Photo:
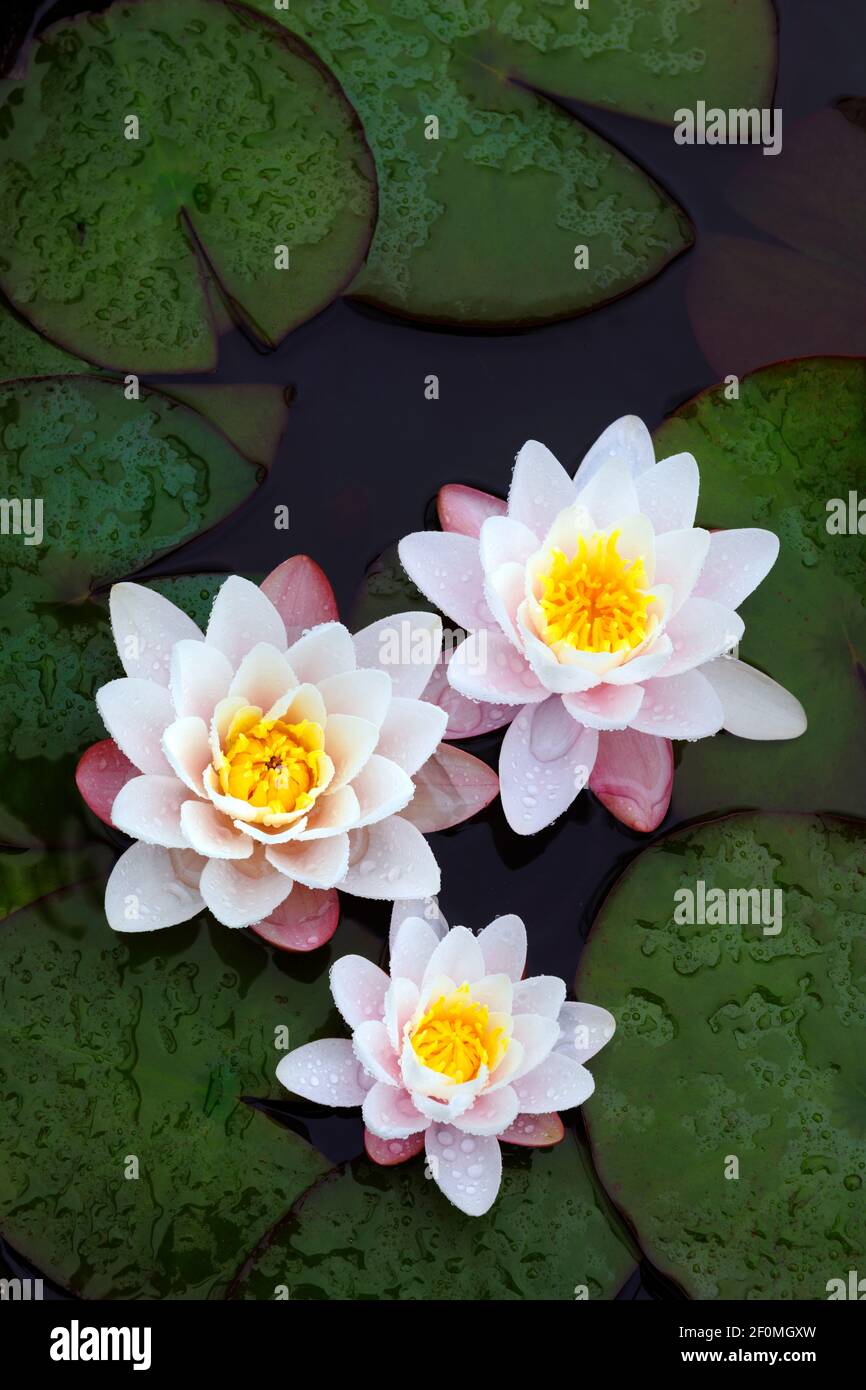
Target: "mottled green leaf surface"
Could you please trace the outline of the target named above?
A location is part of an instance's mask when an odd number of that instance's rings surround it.
[[[364,1158],[330,1173],[304,1196],[244,1272],[234,1292],[241,1298],[272,1299],[282,1284],[292,1300],[573,1300],[577,1297],[612,1299],[635,1267],[629,1242],[594,1180],[586,1155],[569,1131],[562,1143],[549,1150],[506,1149],[501,1193],[489,1214],[469,1218],[452,1207],[425,1174],[423,1156],[397,1167],[381,1168]]]
[[[0,87],[0,198],[9,214],[0,270],[0,285],[17,308],[61,345],[97,363],[139,371],[206,370],[216,362],[216,328],[208,293],[209,266],[234,316],[271,345],[331,300],[352,276],[367,246],[375,213],[375,178],[360,126],[330,75],[286,32],[240,6],[203,0],[142,0],[58,23],[35,41],[23,80],[7,79]],[[289,269],[275,268],[275,248],[289,248]],[[138,139],[125,138],[129,115],[139,118]]]
[[[250,1249],[328,1165],[307,1143],[240,1101],[241,1095],[276,1095],[277,1028],[294,1029],[309,992],[309,981],[297,979],[293,958],[274,953],[253,936],[196,923],[153,934],[117,936],[104,923],[101,886],[85,885],[25,908],[0,931],[0,1080],[4,1102],[0,1108],[0,1229],[8,1241],[48,1276],[91,1298],[219,1298]],[[131,1155],[138,1159],[139,1177],[127,1178]]]
[[[610,1008],[618,1019],[617,1033],[593,1064],[597,1086],[585,1109],[599,1175],[633,1226],[649,1259],[698,1299],[824,1299],[827,1281],[861,1264],[866,1241],[866,1103],[863,1085],[863,1043],[866,1020],[866,838],[860,824],[818,817],[740,815],[678,833],[641,853],[615,886],[595,921],[578,973],[577,995]],[[678,889],[697,891],[698,880],[709,889],[781,891],[781,932],[765,936],[763,926],[675,922]],[[739,1178],[724,1176],[731,1157],[739,1162]]]
[[[629,290],[654,275],[691,242],[691,225],[672,201],[641,169],[542,93],[603,104],[622,111],[671,123],[676,108],[700,98],[732,105],[767,105],[774,71],[775,29],[770,0],[664,0],[608,0],[581,13],[567,0],[529,4],[501,0],[315,0],[277,12],[277,20],[305,39],[334,71],[362,120],[376,160],[380,200],[374,241],[351,293],[399,313],[461,323],[532,322],[584,311]],[[574,268],[577,245],[590,249],[587,269]],[[439,121],[438,139],[427,138],[432,116]],[[269,0],[253,0],[257,9],[273,14]]]
[[[864,488],[866,481],[866,364],[861,360],[814,359],[766,367],[741,381],[739,400],[726,400],[721,387],[707,391],[679,409],[655,434],[658,458],[688,449],[696,456],[702,473],[697,523],[711,528],[764,527],[778,535],[782,549],[773,570],[740,610],[747,627],[739,655],[793,692],[805,706],[810,726],[802,738],[779,742],[754,742],[722,735],[693,744],[676,745],[680,758],[674,782],[673,809],[678,819],[736,808],[819,810],[866,815],[866,551],[862,535],[828,533],[828,502]]]

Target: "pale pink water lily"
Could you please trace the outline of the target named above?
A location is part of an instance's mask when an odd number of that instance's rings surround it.
[[[584,1065],[613,1035],[616,1021],[604,1008],[565,1001],[565,983],[551,975],[522,979],[528,946],[525,925],[513,914],[495,919],[476,936],[462,925],[449,930],[438,912],[420,903],[394,905],[390,944],[390,975],[362,956],[347,955],[333,964],[330,980],[334,1001],[353,1037],[317,1040],[297,1048],[280,1061],[276,1077],[289,1092],[331,1107],[362,1107],[368,1155],[385,1166],[403,1162],[425,1148],[428,1174],[453,1204],[470,1216],[486,1213],[498,1194],[502,1170],[501,1142],[548,1147],[565,1133],[557,1111],[582,1104],[593,1091],[593,1078]]]
[[[589,450],[572,480],[546,446],[531,440],[518,453],[507,503],[475,489],[453,484],[440,491],[439,512],[444,531],[412,534],[398,548],[404,568],[422,593],[468,634],[449,661],[447,679],[456,692],[484,708],[511,708],[499,764],[502,803],[509,825],[522,835],[538,831],[564,812],[586,784],[624,823],[645,832],[659,825],[669,805],[673,772],[671,739],[698,740],[724,730],[747,739],[789,739],[804,733],[807,718],[799,701],[775,681],[731,655],[745,629],[736,609],[768,573],[778,555],[778,539],[759,528],[711,532],[695,526],[700,474],[695,457],[685,452],[656,462],[650,433],[639,419],[629,416],[612,423]]]
[[[131,582],[113,586],[110,598],[112,628],[125,676],[100,687],[95,700],[111,738],[87,750],[78,767],[78,787],[95,813],[136,841],[118,860],[106,889],[107,921],[117,931],[146,931],[183,922],[205,908],[228,927],[254,926],[267,939],[289,950],[309,950],[328,939],[338,923],[337,889],[365,898],[393,901],[437,892],[440,872],[423,833],[461,822],[491,800],[497,789],[495,773],[469,754],[439,745],[448,717],[435,703],[422,698],[441,649],[441,621],[430,613],[401,614],[353,635],[338,620],[332,591],[318,567],[306,557],[292,557],[259,586],[237,576],[226,579],[215,599],[205,634],[184,612],[154,590]],[[379,640],[389,622],[408,639],[395,647]]]

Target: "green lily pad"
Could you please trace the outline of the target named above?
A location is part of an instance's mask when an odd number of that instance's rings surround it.
[[[653,1263],[696,1299],[824,1299],[829,1279],[846,1277],[866,1249],[866,1123],[862,1079],[863,1030],[866,1018],[866,842],[862,825],[828,817],[739,815],[677,833],[640,854],[617,883],[596,918],[579,968],[578,997],[605,1004],[618,1018],[613,1042],[593,1061],[597,1087],[585,1110],[598,1171]],[[728,916],[731,890],[768,890],[767,911],[757,924],[721,925],[675,921],[687,914],[683,888],[696,894],[721,888]],[[781,931],[764,935],[779,891]]]
[[[652,0],[608,0],[581,13],[567,0],[525,4],[517,0],[364,0],[315,0],[274,12],[271,0],[253,0],[254,5],[306,40],[334,72],[362,119],[376,162],[381,202],[372,247],[349,293],[400,314],[456,323],[530,323],[582,312],[630,290],[656,274],[692,242],[691,224],[674,202],[638,166],[544,94],[573,98],[672,123],[676,109],[700,99],[732,106],[769,104],[775,65],[775,21],[770,0],[695,0],[687,6],[661,7]],[[577,246],[588,247],[588,267],[575,268]],[[432,136],[431,116],[439,120],[438,138]]]
[[[233,315],[271,346],[330,301],[353,276],[371,235],[376,198],[372,163],[356,118],[330,75],[302,45],[243,6],[206,0],[141,0],[54,24],[33,43],[25,76],[0,84],[0,197],[10,213],[0,271],[0,287],[31,322],[67,349],[100,364],[135,371],[206,371],[216,363],[216,324],[206,279],[215,278]],[[279,247],[288,248],[288,268],[278,267]]]
[[[859,773],[866,762],[866,555],[862,535],[828,533],[828,503],[863,488],[866,447],[866,364],[864,360],[812,359],[767,367],[741,380],[739,400],[726,400],[722,388],[712,388],[680,408],[654,435],[659,458],[687,449],[697,457],[702,474],[697,523],[713,528],[762,527],[777,533],[782,549],[773,570],[740,609],[747,627],[738,654],[799,697],[810,721],[807,732],[795,741],[753,742],[724,734],[694,744],[676,745],[681,756],[674,780],[673,811],[678,820],[729,809],[826,810],[845,814],[866,815],[866,783]]]
[[[631,1244],[596,1184],[586,1155],[569,1131],[562,1143],[549,1150],[506,1150],[501,1191],[490,1213],[480,1218],[467,1217],[452,1207],[425,1174],[423,1155],[399,1167],[382,1168],[363,1158],[333,1171],[311,1188],[266,1241],[241,1275],[232,1293],[244,1299],[533,1300],[613,1299],[633,1270],[635,1259]]]
[[[89,371],[87,363],[61,349],[33,330],[31,326],[11,312],[5,305],[0,304],[0,379],[5,380],[49,375],[78,374]]]
[[[275,1096],[280,1028],[296,1046],[299,1020],[309,1018],[311,960],[274,953],[254,935],[209,928],[201,921],[154,934],[116,936],[104,921],[101,885],[84,885],[21,909],[0,931],[0,1031],[3,1035],[4,1104],[0,1109],[0,1229],[8,1242],[47,1276],[86,1298],[220,1298],[251,1248],[328,1165],[307,1143],[240,1101],[242,1096]],[[328,955],[322,952],[318,969],[327,977]],[[4,877],[9,856],[2,856],[0,877]]]

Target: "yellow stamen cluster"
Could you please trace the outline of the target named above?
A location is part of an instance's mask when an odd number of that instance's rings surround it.
[[[264,720],[260,709],[249,705],[235,715],[227,734],[224,751],[216,767],[222,792],[243,801],[270,816],[304,811],[313,805],[329,760],[324,752],[324,732],[318,723],[308,720],[293,724],[280,719]]]
[[[448,1077],[456,1083],[475,1079],[482,1064],[492,1071],[507,1050],[508,1040],[501,1026],[490,1025],[488,1006],[472,1000],[469,985],[464,984],[447,996],[441,995],[419,1019],[410,1036],[412,1047],[419,1058],[427,1067]]]
[[[588,540],[582,536],[571,560],[559,549],[554,550],[548,571],[540,576],[542,590],[539,601],[546,623],[544,637],[549,645],[562,641],[580,651],[613,653],[634,648],[642,642],[656,623],[647,611],[654,596],[644,590],[646,576],[642,556],[627,563],[618,552],[617,545],[620,533],[615,530],[608,533],[595,532]]]

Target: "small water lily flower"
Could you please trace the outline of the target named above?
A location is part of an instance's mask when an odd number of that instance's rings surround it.
[[[489,802],[496,790],[495,774],[469,754],[439,747],[448,716],[423,695],[441,648],[441,621],[430,613],[401,614],[392,623],[411,628],[415,640],[395,650],[379,640],[388,622],[353,635],[338,621],[332,592],[320,570],[306,557],[295,557],[274,571],[260,588],[239,576],[226,579],[215,598],[206,633],[163,595],[138,583],[115,584],[110,597],[112,629],[126,675],[99,688],[95,700],[111,738],[87,751],[78,767],[78,784],[91,809],[136,841],[118,860],[106,889],[107,921],[117,931],[147,931],[184,922],[205,907],[226,927],[252,927],[286,949],[308,950],[330,937],[338,919],[336,888],[366,898],[396,901],[438,891],[439,869],[411,808],[420,790],[419,818],[425,831],[455,824]]]
[[[593,1078],[583,1064],[614,1035],[615,1019],[602,1007],[566,1002],[564,982],[548,975],[522,979],[528,942],[522,920],[512,915],[497,918],[476,935],[461,925],[448,930],[438,913],[433,916],[420,904],[396,904],[392,921],[389,975],[362,956],[344,956],[333,965],[330,977],[333,998],[353,1037],[313,1041],[286,1055],[277,1068],[277,1078],[289,1092],[336,1108],[362,1106],[368,1156],[386,1166],[404,1161],[425,1148],[428,1172],[452,1203],[470,1216],[488,1211],[499,1190],[502,1168],[500,1141],[545,1147],[564,1137],[557,1111],[582,1104],[593,1091]]]
[[[673,774],[671,739],[697,740],[724,730],[749,739],[788,739],[804,733],[807,718],[799,701],[777,683],[731,655],[745,629],[736,610],[774,564],[780,544],[772,533],[756,528],[711,532],[694,526],[699,487],[698,464],[687,452],[656,462],[650,433],[637,417],[624,417],[607,428],[583,459],[573,480],[546,447],[531,440],[518,453],[507,502],[459,484],[442,488],[438,504],[444,532],[422,532],[403,538],[398,550],[405,569],[422,593],[469,634],[448,664],[448,681],[461,696],[511,714],[500,757],[501,796],[506,817],[515,832],[530,835],[563,813],[586,784],[616,816],[637,830],[654,830],[668,810]]]

